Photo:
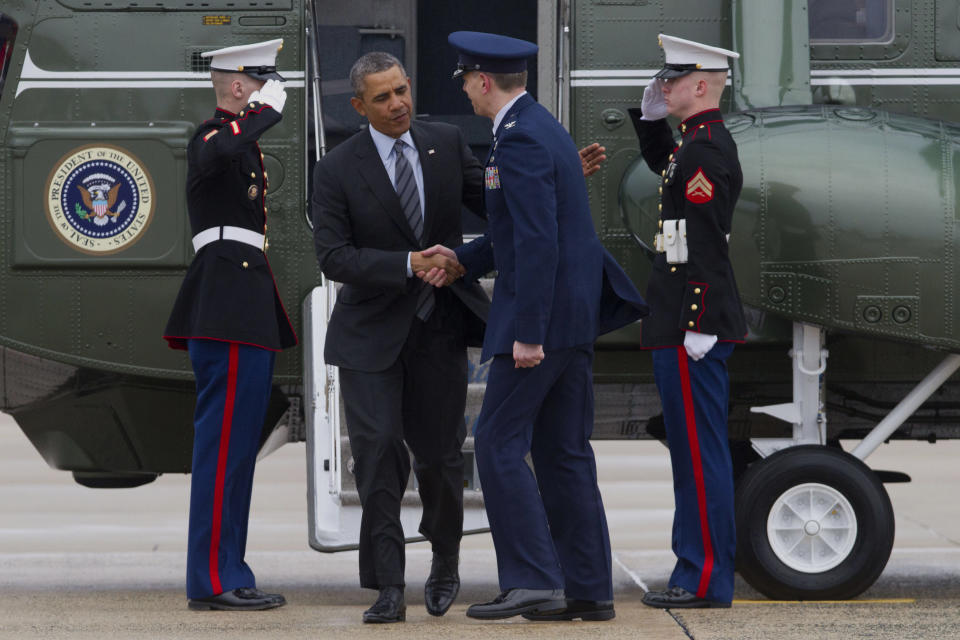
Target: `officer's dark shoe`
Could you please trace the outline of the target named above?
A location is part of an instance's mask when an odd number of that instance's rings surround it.
[[[453,603],[460,589],[460,581],[458,571],[458,554],[446,556],[434,552],[432,561],[431,570],[424,589],[426,609],[431,615],[438,616],[444,615]]]
[[[524,613],[523,618],[534,621],[565,621],[579,619],[586,621],[601,621],[613,619],[615,615],[613,601],[595,601],[571,599],[566,599],[566,610],[557,612],[545,613]]]
[[[396,586],[387,586],[380,589],[377,601],[367,610],[363,614],[363,623],[389,623],[405,621],[405,605],[403,588]]]
[[[480,619],[501,619],[527,613],[558,613],[566,609],[566,601],[563,589],[545,590],[521,589],[510,589],[498,595],[492,602],[471,605],[465,614],[469,617]]]
[[[270,594],[262,592],[255,588],[239,588],[206,598],[188,599],[188,609],[199,611],[206,610],[218,610],[239,611],[262,610],[279,607],[287,604],[284,596],[277,594]]]
[[[649,591],[644,595],[642,600],[643,604],[653,607],[660,608],[728,608],[732,605],[728,602],[713,601],[698,597],[694,594],[679,586],[675,586],[665,591]]]

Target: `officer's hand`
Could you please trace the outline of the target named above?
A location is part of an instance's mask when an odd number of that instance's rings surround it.
[[[583,173],[584,177],[588,177],[600,170],[602,164],[607,158],[605,154],[605,147],[595,142],[579,150]]]
[[[286,100],[286,93],[282,83],[276,79],[272,79],[267,81],[259,91],[254,91],[251,95],[249,100],[253,102],[258,101],[266,103],[279,113],[281,113]]]
[[[515,341],[513,348],[513,355],[515,362],[515,368],[529,368],[539,365],[545,356],[542,345],[538,344],[528,344]]]
[[[436,245],[420,252],[414,252],[410,254],[411,270],[420,278],[429,284],[437,287],[448,285],[465,274],[465,269],[458,261],[454,252],[450,249],[441,245]]]
[[[714,335],[705,334],[691,331],[687,331],[684,340],[684,347],[689,357],[695,361],[702,359],[712,348],[717,343],[718,337]]]
[[[644,90],[641,105],[641,109],[642,115],[641,120],[650,121],[666,118],[668,114],[668,108],[665,101],[662,90],[662,80],[653,77]]]

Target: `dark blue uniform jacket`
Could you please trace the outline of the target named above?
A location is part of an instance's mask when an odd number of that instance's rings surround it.
[[[529,95],[524,95],[512,106],[500,124],[485,170],[485,207],[489,221],[488,234],[455,250],[468,272],[465,277],[472,280],[494,269],[498,272],[483,347],[483,361],[497,354],[512,354],[514,341],[543,345],[545,352],[593,343],[598,335],[620,327],[647,315],[647,307],[632,282],[600,242],[594,230],[582,168],[576,146],[562,125]]]

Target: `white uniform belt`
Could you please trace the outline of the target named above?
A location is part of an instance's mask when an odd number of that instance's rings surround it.
[[[248,229],[232,226],[222,226],[220,227],[214,227],[204,230],[193,237],[192,242],[195,252],[199,252],[201,248],[212,242],[220,240],[229,240],[241,242],[262,250],[264,249],[265,235]]]

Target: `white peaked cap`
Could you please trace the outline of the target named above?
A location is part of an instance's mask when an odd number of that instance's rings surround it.
[[[211,69],[226,72],[241,72],[262,80],[274,79],[285,80],[276,71],[276,57],[283,44],[283,39],[274,39],[268,41],[243,45],[239,45],[202,53],[200,57],[211,58]]]
[[[728,71],[728,58],[739,58],[739,53],[733,51],[663,34],[659,34],[659,42],[665,53],[665,67],[655,75],[659,78],[668,78],[679,77],[695,71]]]

